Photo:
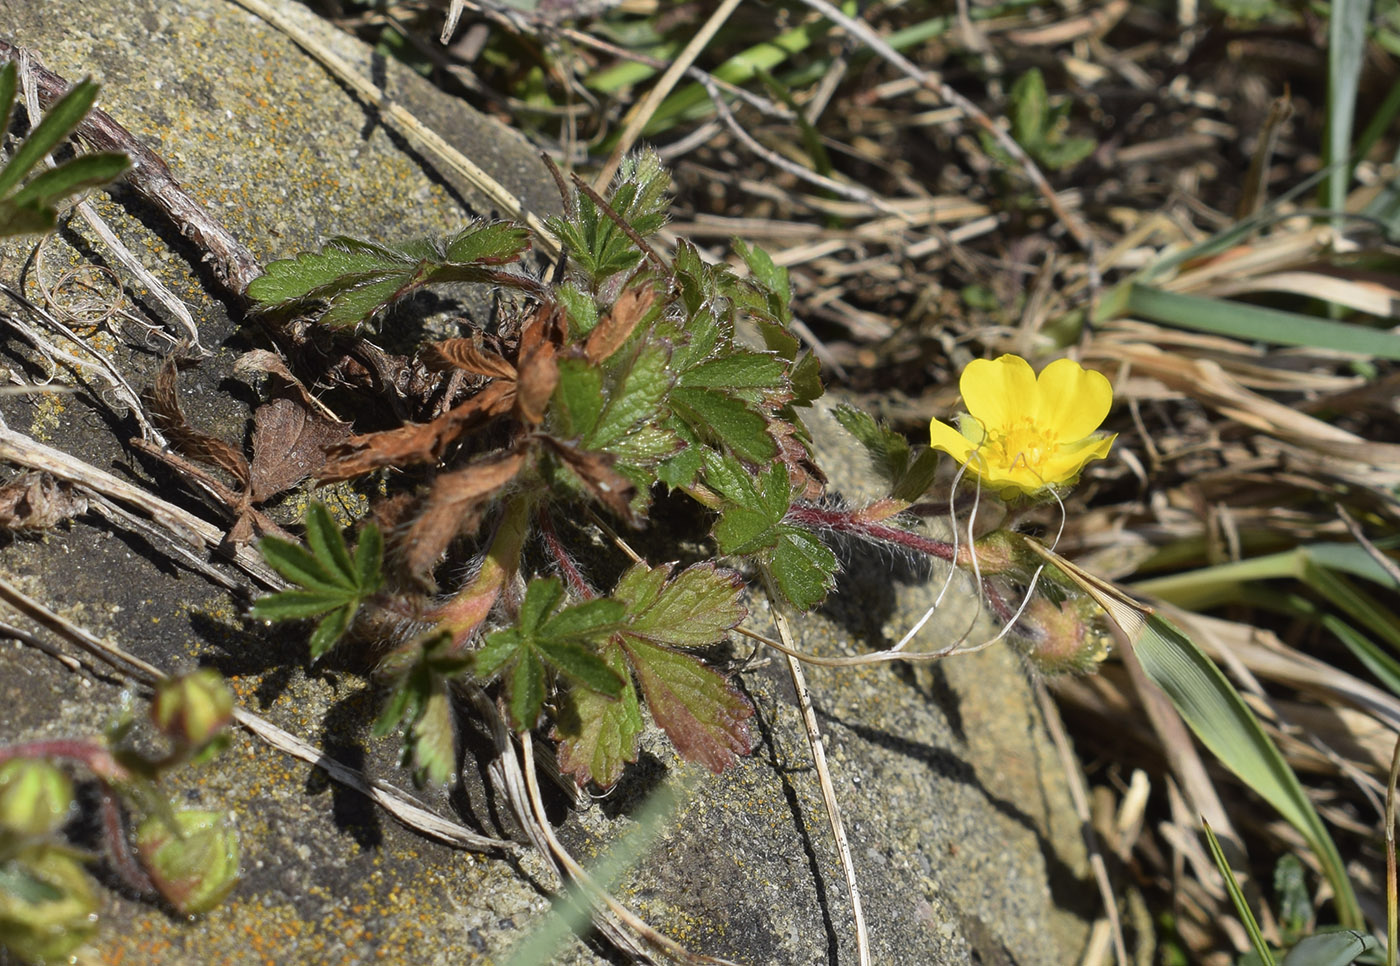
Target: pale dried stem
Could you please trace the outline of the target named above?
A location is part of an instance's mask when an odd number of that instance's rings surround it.
[[[870,966],[869,938],[863,911],[851,848],[845,830],[825,754],[820,728],[800,661],[791,652],[792,638],[787,618],[780,608],[778,594],[765,573],[765,585],[775,626],[785,646],[779,649],[784,651],[796,693],[800,712],[813,755],[813,759],[839,860],[846,883],[855,929],[859,966]]]
[[[605,164],[594,179],[595,189],[605,191],[617,170],[623,157],[632,147],[646,125],[676,84],[720,28],[736,10],[742,0],[723,0],[720,4],[667,68],[629,118]],[[718,107],[721,101],[712,93]]]
[[[1086,783],[1081,765],[1074,752],[1055,704],[1041,681],[1035,681],[1034,688],[1043,718],[1055,746],[1070,793],[1072,803],[1081,825],[1081,831],[1088,853],[1090,866],[1112,934],[1114,952],[1118,966],[1130,966],[1117,905],[1118,896],[1109,877],[1107,866],[1097,838],[1094,833]]]
[[[80,200],[75,209],[108,248],[119,263],[140,280],[147,289],[176,319],[187,335],[185,345],[200,355],[208,355],[209,351],[200,344],[198,330],[193,318],[185,304],[148,270],[112,231],[87,200]],[[26,49],[20,49],[19,67],[27,110],[31,119],[38,118],[41,107],[36,77],[31,69],[31,53]],[[45,164],[51,168],[56,164],[51,157],[45,157]]]
[[[548,850],[593,901],[601,904],[637,935],[671,956],[688,963],[734,966],[730,961],[694,953],[652,927],[608,894],[559,842],[550,825],[540,793],[533,763],[534,756],[532,739],[528,730],[518,733],[525,765],[523,769],[531,807],[538,826],[548,844]]]
[[[1032,184],[1077,243],[1092,256],[1094,245],[1093,235],[1085,224],[1065,207],[1035,163],[1012,137],[975,104],[951,88],[933,73],[922,70],[896,51],[863,22],[847,15],[826,0],[800,0],[805,4],[840,26],[901,72],[933,92],[947,103],[958,108],[1016,161]]]
[[[457,847],[483,851],[490,850],[519,851],[514,843],[481,835],[430,812],[407,793],[387,783],[371,780],[361,772],[328,757],[320,749],[244,708],[235,707],[234,719],[251,733],[281,751],[320,768],[332,779],[365,795],[410,829]],[[168,677],[164,671],[108,642],[66,619],[24,593],[0,576],[0,599],[31,620],[114,669],[126,679],[150,687]],[[0,634],[6,629],[0,624]]]

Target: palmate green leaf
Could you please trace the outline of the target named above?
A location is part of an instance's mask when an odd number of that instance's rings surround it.
[[[615,699],[622,693],[626,682],[598,656],[598,647],[618,625],[625,611],[621,603],[607,599],[597,599],[559,608],[564,598],[562,583],[556,576],[530,581],[520,608],[516,626],[493,632],[472,658],[473,673],[483,679],[502,674],[513,726],[518,729],[533,727],[541,711],[547,692],[546,664],[576,684]]]
[[[98,85],[88,79],[76,85],[37,122],[30,134],[0,171],[0,236],[48,232],[57,224],[56,204],[89,188],[108,183],[124,172],[131,164],[125,154],[104,152],[77,156],[41,172],[21,188],[20,183],[43,162],[44,157],[61,144],[81,122],[95,101]],[[17,88],[17,64],[11,62],[0,69],[0,131],[8,130]]]
[[[516,259],[525,247],[523,230],[509,224],[476,222],[446,241],[419,238],[390,246],[344,236],[333,237],[322,249],[267,264],[266,273],[248,284],[248,297],[274,308],[322,302],[326,307],[320,321],[332,326],[353,326],[363,323],[425,285],[453,282],[471,282],[537,290],[540,284],[522,275],[514,275],[492,267]]]
[[[617,699],[611,699],[587,688],[571,688],[566,693],[552,734],[560,741],[558,755],[561,768],[582,783],[590,781],[606,790],[620,779],[624,765],[637,759],[637,740],[644,727],[638,698],[621,646],[614,643],[605,646],[600,655],[608,667],[624,684]]]
[[[387,702],[372,728],[372,734],[380,738],[403,726],[403,762],[411,764],[416,781],[445,785],[453,781],[456,764],[456,738],[448,687],[450,680],[468,667],[469,659],[452,654],[450,634],[438,633],[411,644],[412,651],[399,654]]]
[[[545,223],[570,252],[572,264],[586,276],[594,290],[605,280],[639,265],[644,256],[627,234],[585,194],[576,190],[571,195],[570,218],[550,217]],[[670,176],[655,153],[649,150],[624,157],[606,200],[615,213],[643,238],[660,230],[666,222],[669,212]]]
[[[679,753],[688,760],[700,762],[717,774],[735,760],[753,749],[747,721],[754,711],[746,697],[722,676],[695,657],[624,634],[623,646],[640,683],[647,706],[658,725],[664,730]]]
[[[94,104],[99,88],[98,83],[86,78],[72,87],[67,94],[52,106],[17,149],[0,174],[0,196],[8,195],[25,177],[41,163],[43,158],[62,143],[78,125]]]
[[[726,388],[781,389],[785,387],[786,364],[775,355],[746,350],[738,350],[695,366],[685,371],[679,380],[679,386],[701,388]]]
[[[671,577],[672,565],[650,568],[639,562],[623,574],[613,592],[613,597],[627,605],[627,634],[674,646],[702,646],[719,641],[745,618],[747,610],[740,601],[744,582],[737,573],[721,569],[710,563],[696,564]]]
[[[347,632],[362,602],[378,591],[382,582],[382,536],[373,522],[365,525],[353,558],[347,546],[344,535],[322,503],[312,502],[306,512],[306,547],[274,537],[265,537],[258,546],[264,558],[282,577],[299,586],[264,596],[254,603],[251,612],[254,617],[276,621],[299,619],[325,614],[309,638],[312,658],[319,658]]]
[[[706,454],[705,481],[726,500],[714,529],[714,535],[723,554],[749,554],[776,545],[779,535],[778,526],[790,507],[792,494],[786,467],[783,463],[773,463],[756,478],[750,476],[745,468],[731,457],[711,452]]]

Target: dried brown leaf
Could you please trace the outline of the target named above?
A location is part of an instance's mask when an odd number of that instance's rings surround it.
[[[475,426],[504,411],[514,397],[514,386],[496,381],[485,387],[481,392],[428,423],[411,423],[391,430],[354,436],[327,449],[328,461],[316,474],[321,482],[330,482],[349,479],[386,466],[400,467],[436,462],[441,459],[449,446]]]
[[[545,437],[545,441],[549,446],[579,478],[593,495],[614,514],[634,525],[637,521],[630,503],[635,494],[635,484],[613,468],[616,458],[611,454],[582,450],[572,444],[557,440],[551,437]]]
[[[326,448],[344,440],[350,431],[350,425],[313,412],[299,399],[281,396],[259,407],[254,416],[253,457],[251,468],[251,497],[254,502],[261,502],[276,494],[292,487],[319,471],[327,461]]]
[[[402,559],[408,574],[421,579],[459,533],[475,530],[489,500],[518,474],[526,459],[526,450],[517,449],[481,458],[456,471],[442,474],[435,478],[418,515],[404,536]]]
[[[235,362],[234,372],[245,376],[259,373],[263,373],[274,376],[302,401],[306,407],[315,412],[320,412],[330,419],[335,419],[335,414],[318,399],[310,393],[300,379],[292,373],[281,356],[273,352],[255,348],[245,353]]]
[[[465,338],[456,338],[425,345],[423,353],[423,362],[430,370],[440,372],[455,368],[486,377],[510,380],[516,379],[516,367],[499,355],[484,348],[476,340]]]
[[[609,358],[625,343],[653,304],[656,292],[649,285],[625,290],[616,300],[610,313],[601,320],[589,334],[585,347],[585,355],[589,362],[596,364]]]
[[[84,495],[74,490],[72,484],[42,472],[29,472],[0,487],[0,529],[25,533],[47,530],[67,519],[79,515],[88,509],[88,501]]]
[[[250,468],[247,460],[240,450],[227,442],[196,430],[184,415],[178,396],[178,374],[174,360],[168,357],[157,373],[153,387],[147,394],[147,401],[157,424],[167,436],[172,447],[180,454],[223,470],[236,478],[246,489],[250,478]]]
[[[518,382],[516,388],[515,408],[517,416],[528,425],[536,425],[542,420],[549,401],[559,380],[559,373],[554,345],[546,342],[537,346],[521,359]]]

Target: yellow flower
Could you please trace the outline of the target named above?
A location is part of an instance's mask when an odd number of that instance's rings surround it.
[[[1106,457],[1115,438],[1096,432],[1112,405],[1112,388],[1107,378],[1068,359],[1055,360],[1037,377],[1029,363],[1016,355],[1004,355],[995,360],[975,360],[966,367],[960,379],[960,389],[968,414],[959,417],[959,430],[935,418],[931,423],[931,447],[948,453],[1007,498],[1016,494],[1033,495],[1074,481],[1088,461]]]

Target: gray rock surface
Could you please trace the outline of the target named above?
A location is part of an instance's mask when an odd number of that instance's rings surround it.
[[[808,669],[861,882],[876,964],[1007,963],[1053,966],[1077,960],[1095,901],[1063,779],[1018,660],[1000,646],[929,668]],[[0,0],[0,36],[33,49],[45,65],[73,80],[89,73],[103,82],[101,105],[170,162],[178,178],[262,260],[288,255],[340,232],[390,239],[455,230],[467,213],[493,214],[485,200],[435,170],[285,37],[227,0]],[[109,963],[453,963],[499,961],[550,907],[539,863],[457,851],[413,833],[315,769],[241,733],[223,759],[179,777],[173,790],[192,805],[230,810],[242,835],[245,877],[226,904],[196,922],[179,921],[151,903],[108,888],[90,961]],[[633,825],[628,813],[659,783],[687,782],[688,795],[672,826],[617,888],[621,900],[690,948],[753,964],[855,963],[852,923],[807,745],[783,664],[772,661],[741,676],[758,710],[756,753],[719,777],[680,762],[657,734],[615,794],[579,813],[559,812],[562,837],[588,862]],[[0,545],[0,572],[55,610],[169,672],[208,663],[229,675],[244,705],[372,776],[404,785],[393,740],[368,736],[379,696],[354,669],[306,669],[304,641],[242,623],[237,601],[127,532],[87,516],[44,536]],[[178,235],[125,190],[98,205],[119,236],[191,307],[213,357],[182,377],[187,413],[204,428],[241,439],[248,408],[226,380],[236,351],[228,308]],[[287,3],[278,6],[328,42],[542,214],[558,199],[531,146]],[[0,641],[0,740],[93,733],[123,700],[123,683],[93,662],[75,671],[32,648]],[[850,549],[842,597],[819,615],[797,621],[804,649],[855,654],[893,640],[933,596],[904,562]],[[108,392],[0,399],[6,425],[177,499],[171,479],[123,447],[135,428]],[[496,835],[499,818],[471,789],[481,785],[469,754],[463,793],[422,796],[443,814]],[[106,259],[78,222],[45,243],[42,270]],[[136,387],[149,385],[158,357],[97,336]],[[570,939],[557,962],[600,963],[610,956],[597,942]],[[936,619],[928,639],[960,633],[972,606],[965,600]],[[837,464],[859,469],[861,458],[828,427]],[[13,281],[28,249],[9,244],[0,270]],[[161,311],[127,278],[138,312],[159,320]],[[749,624],[766,631],[769,619],[757,604]]]

